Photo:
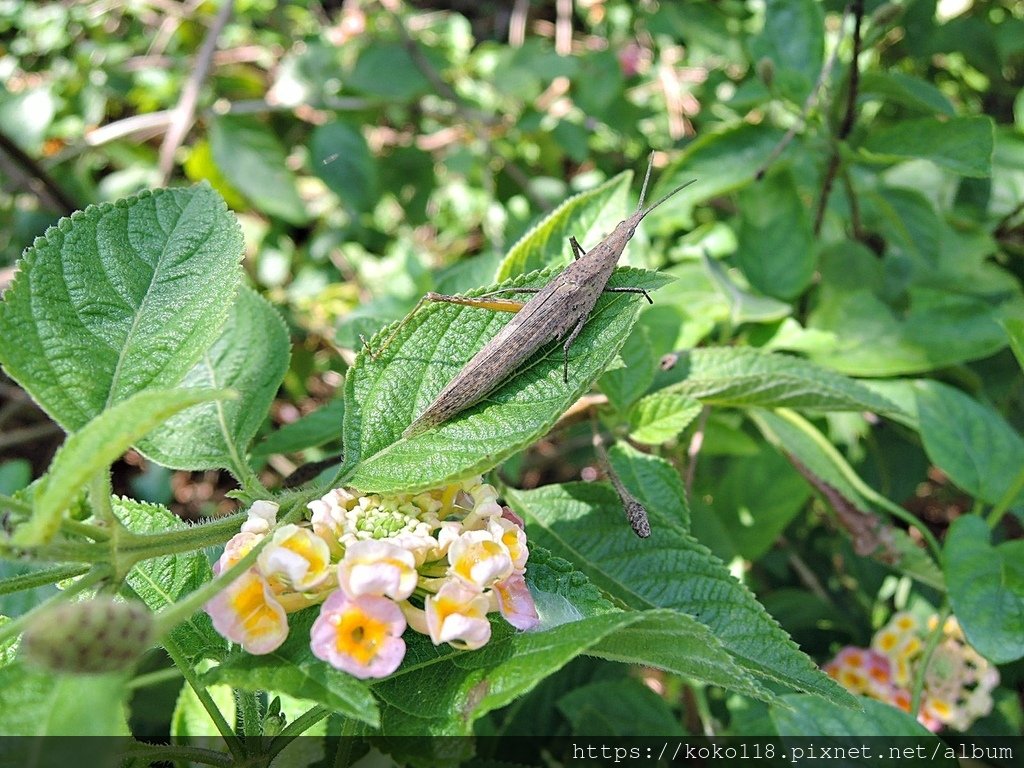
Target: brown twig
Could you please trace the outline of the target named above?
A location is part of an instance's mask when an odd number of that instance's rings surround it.
[[[46,206],[64,215],[69,215],[80,207],[35,159],[30,156],[2,131],[0,131],[0,148],[10,159],[19,172],[23,175],[26,185]]]
[[[859,84],[859,56],[861,52],[861,34],[864,11],[864,0],[854,0],[852,4],[854,17],[853,46],[845,112],[834,142],[822,186],[821,194],[816,212],[813,231],[816,236],[820,234],[827,205],[840,164],[840,145],[851,133],[856,117],[856,102]]]
[[[159,168],[163,184],[169,181],[174,166],[174,155],[193,123],[200,90],[208,75],[219,36],[229,19],[233,9],[233,0],[222,0],[222,5],[209,30],[197,55],[193,70],[186,82],[174,111],[172,120],[160,149]]]
[[[592,443],[602,468],[612,484],[623,506],[626,518],[635,534],[642,539],[650,536],[651,531],[646,509],[643,505],[625,486],[612,466],[610,458],[605,448],[603,439],[598,428],[596,417],[592,415],[591,421],[592,433]]]
[[[555,48],[557,54],[561,56],[567,56],[571,54],[573,29],[572,18],[573,0],[556,0]]]

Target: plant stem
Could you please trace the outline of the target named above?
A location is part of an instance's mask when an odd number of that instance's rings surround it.
[[[161,643],[194,692],[224,740],[235,761],[242,762],[246,754],[244,745],[231,728],[194,670],[175,641],[166,636]]]
[[[0,580],[0,595],[9,594],[52,584],[87,573],[92,567],[87,565],[75,565],[71,566],[60,566],[18,575]]]
[[[911,707],[911,714],[916,717],[921,705],[927,669],[933,655],[944,634],[944,626],[951,612],[950,608],[947,603],[939,613],[937,625],[930,635],[922,655],[920,664],[915,676]]]
[[[319,706],[314,706],[286,725],[280,734],[273,739],[267,751],[271,761],[293,741],[314,725],[330,715],[331,711],[325,707]]]
[[[1022,467],[1006,491],[989,513],[987,520],[990,528],[995,528],[1008,510],[1012,505],[1014,501],[1024,488],[1024,469]]]

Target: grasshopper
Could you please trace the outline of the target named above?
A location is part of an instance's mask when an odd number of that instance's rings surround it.
[[[540,348],[557,339],[562,341],[564,359],[563,380],[568,381],[568,350],[583,328],[600,295],[605,291],[643,294],[649,303],[653,301],[644,289],[606,286],[626,245],[645,216],[692,182],[682,184],[646,209],[643,205],[653,161],[653,154],[645,175],[637,211],[618,224],[604,240],[589,251],[585,251],[574,237],[569,237],[575,260],[541,289],[516,288],[472,298],[428,293],[408,317],[412,316],[424,301],[441,301],[516,313],[515,317],[467,362],[461,370],[433,401],[403,432],[403,438],[409,438],[441,424],[483,399],[500,385]],[[491,298],[501,292],[537,294],[526,302]],[[385,347],[401,327],[401,323],[384,342]]]

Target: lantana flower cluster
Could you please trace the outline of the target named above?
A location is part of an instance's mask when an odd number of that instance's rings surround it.
[[[911,689],[923,657],[927,636],[937,627],[938,617],[933,615],[924,623],[908,613],[898,613],[873,636],[870,649],[846,646],[823,668],[829,675],[850,691],[886,702],[907,712],[911,712],[912,702]],[[963,732],[977,719],[988,714],[993,706],[991,692],[999,683],[999,671],[968,644],[955,618],[949,617],[943,627],[943,636],[932,655],[924,672],[924,685],[917,720],[934,733],[947,726]]]
[[[358,496],[341,487],[309,504],[309,521],[276,526],[277,504],[261,500],[252,505],[240,532],[228,542],[214,569],[217,574],[231,567],[267,536],[271,537],[254,565],[205,606],[217,631],[252,654],[267,654],[278,648],[289,634],[288,614],[319,604],[321,610],[310,632],[311,652],[333,666],[362,679],[385,677],[397,669],[407,650],[402,636],[407,627],[428,636],[435,645],[446,643],[460,649],[479,649],[489,641],[492,628],[487,614],[498,611],[513,627],[528,631],[540,622],[524,577],[529,552],[522,520],[497,501],[497,491],[477,478],[416,495]]]

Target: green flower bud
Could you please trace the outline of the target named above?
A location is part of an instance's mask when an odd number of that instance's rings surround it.
[[[27,659],[37,665],[53,671],[85,674],[111,672],[131,667],[150,645],[153,638],[153,615],[141,602],[125,602],[103,596],[80,602],[62,604],[33,618],[26,629],[21,646]]]

